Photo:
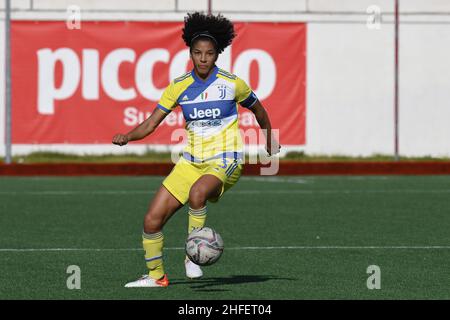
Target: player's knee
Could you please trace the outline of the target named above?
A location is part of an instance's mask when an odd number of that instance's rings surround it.
[[[191,189],[189,193],[189,203],[191,207],[193,207],[197,208],[205,205],[207,198],[207,190],[205,190],[200,186],[196,186],[194,185]]]
[[[163,221],[162,219],[158,219],[154,216],[150,214],[147,214],[144,219],[144,232],[147,233],[156,233],[161,231],[163,226]]]

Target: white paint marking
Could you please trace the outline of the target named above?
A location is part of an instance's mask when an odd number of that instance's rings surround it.
[[[416,189],[396,189],[374,190],[315,190],[291,190],[293,189],[279,190],[268,189],[266,190],[247,190],[229,191],[228,194],[238,195],[257,194],[373,194],[396,193],[425,194],[429,194],[450,193],[450,189],[424,189],[420,190]],[[26,191],[22,190],[20,191],[0,191],[0,196],[10,196],[33,195],[66,196],[64,195],[120,195],[141,194],[145,195],[149,194],[153,194],[157,191],[151,190],[106,190],[98,191],[90,190],[83,191],[69,190],[65,191],[61,190],[35,191]]]
[[[441,250],[449,250],[450,246],[269,246],[265,247],[259,246],[248,246],[246,247],[234,247],[226,248],[226,250],[379,250]],[[130,251],[143,251],[143,248],[0,248],[0,252],[60,252],[83,251],[87,252]],[[184,247],[167,247],[163,250],[184,250]]]

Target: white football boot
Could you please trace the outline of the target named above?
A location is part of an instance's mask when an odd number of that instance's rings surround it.
[[[193,279],[200,278],[203,276],[203,273],[199,265],[196,264],[187,258],[186,257],[185,262],[186,276],[189,278]]]
[[[152,278],[148,275],[143,275],[141,278],[135,281],[127,283],[125,286],[126,288],[147,287],[166,287],[169,285],[169,281],[166,274],[162,279],[157,280]]]

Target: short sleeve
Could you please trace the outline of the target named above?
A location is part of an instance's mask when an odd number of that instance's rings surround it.
[[[235,100],[242,106],[246,108],[250,108],[251,107],[255,104],[257,100],[257,96],[256,95],[247,84],[245,81],[237,77],[236,79]]]
[[[158,108],[166,113],[170,113],[177,105],[177,98],[175,94],[174,85],[172,81],[167,88],[164,91],[158,103],[157,108]]]

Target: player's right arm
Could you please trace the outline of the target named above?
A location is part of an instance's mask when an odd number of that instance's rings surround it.
[[[176,107],[177,103],[177,93],[174,89],[174,82],[171,83],[165,90],[157,106],[151,116],[143,122],[138,126],[126,134],[116,134],[113,138],[111,143],[122,146],[127,144],[128,142],[142,139],[151,134],[171,111]]]
[[[156,108],[149,118],[148,118],[138,126],[126,134],[116,134],[113,138],[111,143],[122,146],[127,144],[128,142],[142,139],[152,133],[164,119],[168,114],[157,108]]]

